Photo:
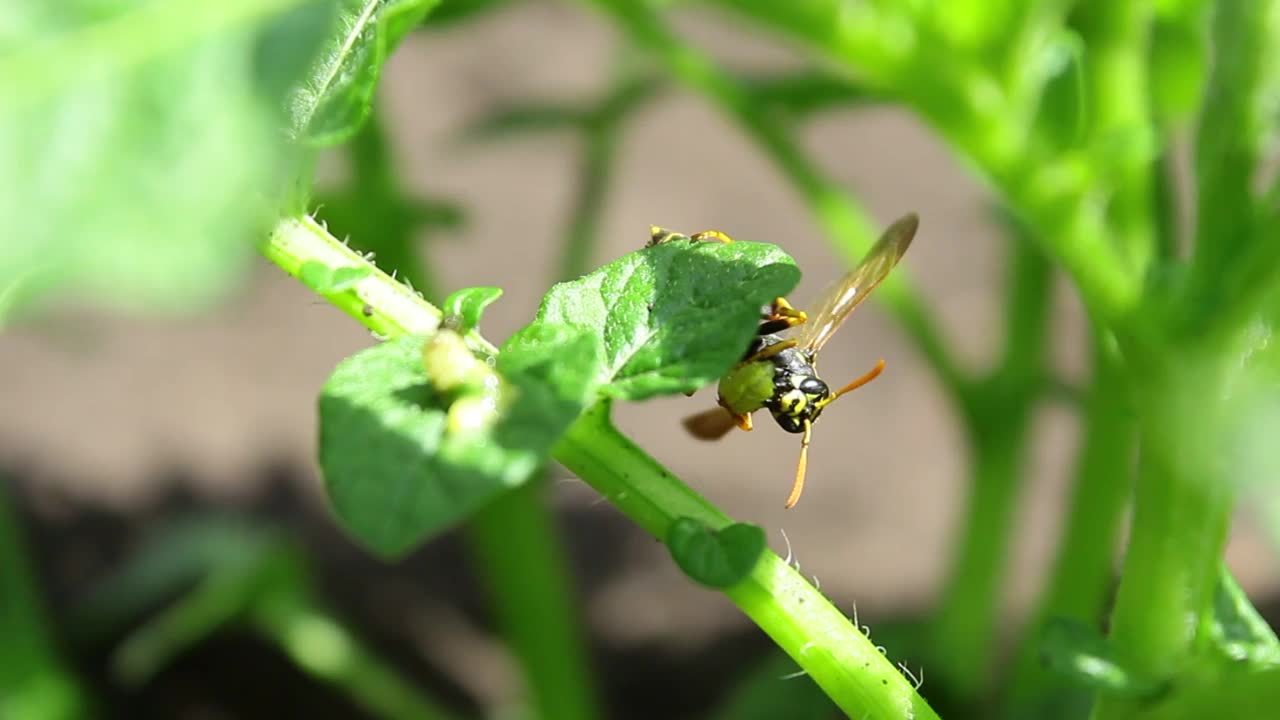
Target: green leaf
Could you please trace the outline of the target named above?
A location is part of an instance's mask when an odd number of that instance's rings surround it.
[[[633,252],[581,278],[553,286],[544,299],[533,326],[564,325],[597,336],[605,356],[594,379],[603,396],[631,400],[695,390],[717,379],[740,358],[757,329],[761,307],[793,289],[800,276],[791,258],[774,245],[748,242],[719,243],[675,241]]]
[[[343,142],[357,132],[369,114],[381,71],[390,53],[409,31],[424,19],[440,0],[342,0],[339,12],[339,32],[332,36],[323,51],[323,59],[292,97],[290,130],[293,138],[319,145],[329,145]]]
[[[497,300],[503,293],[502,289],[495,287],[472,287],[458,290],[450,294],[443,303],[443,313],[446,318],[454,317],[459,319],[461,326],[456,329],[460,332],[469,331],[477,327],[487,306]]]
[[[708,587],[723,589],[737,584],[748,576],[765,550],[766,542],[764,531],[756,525],[738,523],[716,530],[697,520],[687,517],[680,517],[673,521],[667,533],[666,543],[676,564],[693,580]]]
[[[1254,607],[1233,577],[1224,563],[1220,568],[1219,584],[1215,592],[1213,613],[1210,629],[1210,637],[1228,659],[1257,665],[1280,666],[1280,642],[1275,633]]]
[[[99,303],[150,311],[181,311],[216,299],[248,268],[254,249],[250,240],[266,228],[261,199],[275,197],[282,168],[292,151],[278,136],[285,109],[279,86],[297,81],[316,53],[331,3],[306,0],[229,0],[215,3],[118,2],[73,4],[54,13],[37,10],[47,2],[19,2],[34,9],[17,12],[0,56],[5,98],[0,104],[0,213],[5,225],[5,240],[0,242],[0,289],[24,278],[24,294],[65,288]],[[271,42],[282,34],[294,38],[288,43]]]
[[[1053,618],[1046,622],[1041,638],[1041,659],[1046,668],[1071,680],[1079,686],[1115,695],[1138,698],[1150,697],[1160,690],[1160,685],[1136,675],[1122,664],[1108,641],[1095,629],[1077,620],[1068,618]]]
[[[386,556],[399,556],[430,536],[459,521],[504,490],[525,482],[549,455],[550,448],[589,400],[600,352],[593,336],[557,327],[526,339],[522,353],[503,353],[496,372],[482,359],[471,357],[473,369],[436,367],[436,377],[429,377],[423,365],[423,338],[400,338],[366,350],[340,363],[325,386],[320,397],[320,462],[327,489],[341,524],[365,545]],[[472,380],[486,374],[505,383],[493,422],[471,423],[486,401]],[[451,333],[442,329],[433,340]]]

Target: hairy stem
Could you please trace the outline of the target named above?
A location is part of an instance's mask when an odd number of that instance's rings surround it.
[[[936,714],[916,692],[911,682],[836,608],[801,575],[772,552],[765,552],[748,578],[724,593],[763,629],[851,718],[937,718]],[[601,403],[588,410],[570,429],[555,448],[555,458],[606,497],[618,509],[655,537],[664,538],[670,524],[679,517],[690,517],[717,529],[729,525],[731,520],[613,428],[607,404]]]

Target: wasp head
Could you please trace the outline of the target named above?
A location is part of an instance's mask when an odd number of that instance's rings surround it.
[[[811,424],[817,419],[831,395],[829,387],[824,381],[815,376],[794,373],[776,383],[774,396],[766,404],[779,426],[791,433],[803,433],[806,421]]]

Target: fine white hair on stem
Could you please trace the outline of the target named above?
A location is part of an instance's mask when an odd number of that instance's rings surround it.
[[[780,528],[778,529],[783,538],[787,549],[787,553],[783,564],[791,565],[794,556],[791,544],[784,529]]]
[[[795,672],[780,676],[778,679],[781,680],[790,680],[798,678],[807,675],[807,671],[802,669]]]
[[[924,674],[923,665],[920,669],[920,675],[918,679],[915,675],[904,662],[898,662],[897,665],[902,672],[913,682],[913,689],[917,690],[922,686],[924,679]]]

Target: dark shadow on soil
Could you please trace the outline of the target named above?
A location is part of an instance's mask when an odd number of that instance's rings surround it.
[[[320,594],[329,609],[385,660],[435,698],[466,715],[479,716],[477,701],[455,682],[448,668],[434,667],[410,641],[409,618],[425,608],[444,608],[492,641],[496,635],[479,583],[469,568],[464,541],[457,530],[442,535],[397,563],[382,562],[351,543],[326,513],[296,491],[315,478],[279,463],[266,463],[250,486],[262,490],[247,503],[216,504],[192,494],[193,475],[174,469],[147,486],[167,488],[159,499],[121,513],[52,495],[34,468],[8,467],[9,488],[55,628],[64,626],[91,587],[122,566],[147,535],[179,518],[217,513],[251,520],[284,533],[308,551]],[[129,691],[111,680],[108,664],[111,651],[136,623],[92,640],[58,637],[107,718],[372,718],[341,693],[298,670],[284,654],[245,628],[229,627],[177,659],[143,687]],[[589,648],[609,717],[621,720],[703,718],[753,665],[769,655],[773,646],[763,634],[750,627],[710,639],[701,650],[689,654],[658,646],[623,649],[596,642]],[[642,533],[623,518],[606,512],[568,511],[558,518],[583,607],[615,575],[629,570],[617,561]]]

